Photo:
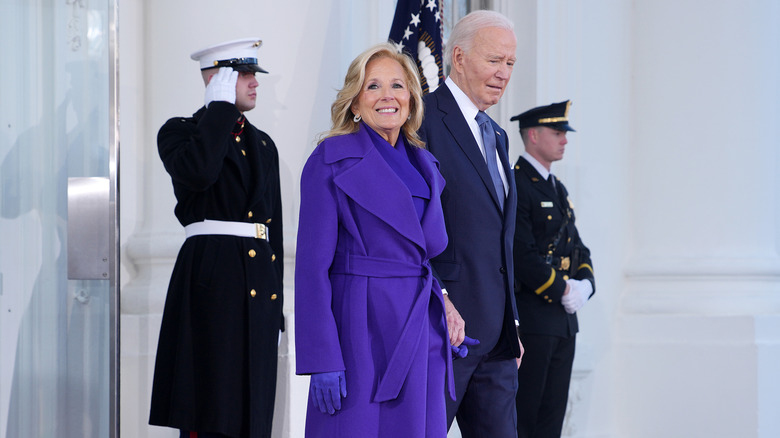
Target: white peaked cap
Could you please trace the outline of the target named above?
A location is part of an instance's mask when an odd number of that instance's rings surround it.
[[[261,39],[255,38],[244,38],[246,39],[235,40],[222,43],[199,50],[190,55],[191,59],[199,62],[201,70],[217,67],[231,67],[235,70],[268,73],[267,71],[259,66],[257,60],[257,52],[262,43]]]

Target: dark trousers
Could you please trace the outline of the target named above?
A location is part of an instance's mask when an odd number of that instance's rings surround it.
[[[518,389],[516,398],[517,420],[517,438],[560,438],[566,409],[573,362],[575,354],[576,335],[569,338],[563,338],[554,336],[526,334],[520,337],[526,351],[522,363],[518,371]]]
[[[470,355],[463,359],[457,359],[453,362],[456,396],[456,402],[446,396],[448,429],[456,418],[463,438],[516,438],[516,428],[515,394],[517,389],[517,367],[515,359],[488,360],[488,355],[474,357]]]

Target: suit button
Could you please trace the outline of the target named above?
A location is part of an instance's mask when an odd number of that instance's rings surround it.
[[[549,214],[547,217],[548,220],[551,220],[552,218],[551,214],[550,216]]]
[[[256,255],[256,251],[253,249],[251,249],[248,253],[248,255],[252,258],[254,258]]]
[[[277,299],[277,294],[272,294],[270,297],[271,300],[273,301]]]
[[[252,218],[253,216],[253,212],[251,211],[249,211],[247,215],[249,217],[247,218]]]
[[[274,262],[276,258],[274,253],[273,255],[272,253],[271,260],[273,262]]]
[[[506,272],[506,268],[502,266],[502,267],[499,268],[500,273],[505,274]]]
[[[250,296],[254,298],[256,295],[256,290],[254,289],[253,288],[250,292]]]
[[[563,278],[564,280],[568,280],[569,278],[569,276],[568,275],[564,275]]]

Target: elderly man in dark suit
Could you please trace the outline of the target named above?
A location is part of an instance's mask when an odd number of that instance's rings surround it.
[[[514,250],[514,263],[518,274],[517,293],[518,310],[521,317],[521,338],[530,352],[519,370],[517,404],[519,438],[560,438],[566,408],[578,325],[576,313],[593,294],[595,289],[593,270],[589,250],[583,243],[576,227],[573,207],[563,183],[550,173],[552,162],[562,159],[567,142],[566,133],[573,130],[568,123],[570,100],[532,109],[510,119],[517,120],[526,151],[517,161],[515,171],[518,196]]]
[[[468,357],[454,361],[456,401],[447,400],[448,425],[456,416],[463,437],[514,437],[516,433],[515,395],[517,384],[517,371],[523,351],[516,332],[517,321],[513,290],[512,244],[515,224],[516,198],[513,176],[508,158],[507,134],[484,111],[499,101],[510,79],[515,58],[516,39],[511,22],[500,14],[489,11],[475,11],[456,23],[449,40],[447,53],[452,69],[444,85],[425,97],[425,119],[419,132],[438,161],[446,183],[442,196],[442,204],[449,242],[447,248],[431,262],[436,274],[446,292],[447,321],[452,344],[458,346],[465,339],[477,339],[479,345],[469,345]]]

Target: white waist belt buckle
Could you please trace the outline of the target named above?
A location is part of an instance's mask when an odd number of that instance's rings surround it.
[[[254,238],[270,241],[269,237],[269,233],[267,225],[260,223],[252,223],[209,220],[190,224],[185,226],[186,238],[198,235],[229,235]]]

